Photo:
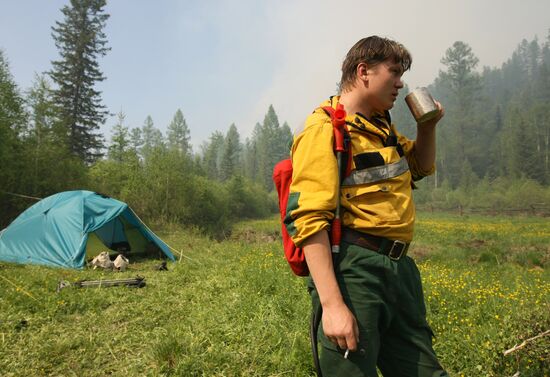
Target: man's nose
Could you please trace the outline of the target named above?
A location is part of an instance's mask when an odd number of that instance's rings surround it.
[[[404,87],[404,84],[402,80],[400,79],[398,79],[395,85],[396,88],[400,89]]]

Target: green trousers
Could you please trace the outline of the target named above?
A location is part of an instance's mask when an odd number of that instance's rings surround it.
[[[357,320],[360,333],[358,349],[345,359],[344,352],[326,338],[320,325],[318,336],[322,346],[320,350],[320,361],[323,377],[352,377],[356,376],[377,377],[377,366],[384,377],[444,377],[448,376],[439,363],[432,346],[433,333],[426,321],[426,313],[419,271],[411,258],[404,257],[397,261],[371,250],[342,242],[340,254],[333,254],[336,276],[345,301]],[[315,310],[320,304],[317,292],[310,277],[309,288]]]

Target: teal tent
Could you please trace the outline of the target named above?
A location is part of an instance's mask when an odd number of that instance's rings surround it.
[[[0,260],[14,263],[33,264],[71,268],[82,268],[86,261],[103,251],[118,251],[123,250],[125,254],[153,254],[165,256],[172,260],[175,259],[168,246],[142,222],[127,204],[104,195],[88,191],[70,191],[59,193],[46,198],[27,209],[6,228],[0,232]]]

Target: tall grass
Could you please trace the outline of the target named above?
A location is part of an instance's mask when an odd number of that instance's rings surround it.
[[[0,376],[144,376],[314,376],[307,333],[310,307],[304,279],[293,277],[281,254],[277,220],[271,220],[245,222],[237,225],[232,236],[221,242],[210,240],[193,231],[170,229],[161,234],[168,243],[183,253],[179,263],[168,264],[168,272],[154,270],[155,261],[134,263],[128,272],[118,273],[88,270],[78,271],[0,264]],[[444,365],[456,376],[511,376],[519,370],[522,376],[548,376],[548,338],[543,338],[505,358],[501,352],[550,327],[550,285],[546,268],[550,239],[545,220],[529,218],[458,218],[422,215],[417,225],[418,236],[412,251],[423,273],[429,320],[437,335],[435,346]],[[58,281],[136,276],[146,276],[147,286],[140,289],[120,288],[85,289],[67,288],[55,294]]]

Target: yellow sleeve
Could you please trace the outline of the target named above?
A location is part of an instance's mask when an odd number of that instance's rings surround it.
[[[407,138],[401,134],[393,127],[395,134],[396,134],[398,143],[402,146],[404,152],[407,160],[412,177],[413,181],[417,181],[427,176],[432,175],[435,171],[435,164],[428,170],[421,169],[416,156],[416,142]]]
[[[338,186],[337,162],[333,149],[333,132],[331,120],[324,114],[314,113],[308,117],[303,131],[295,138],[292,148],[292,156],[293,174],[288,203],[286,211],[285,224],[288,232],[297,246],[301,245],[304,240],[323,229],[327,229],[334,216]]]

